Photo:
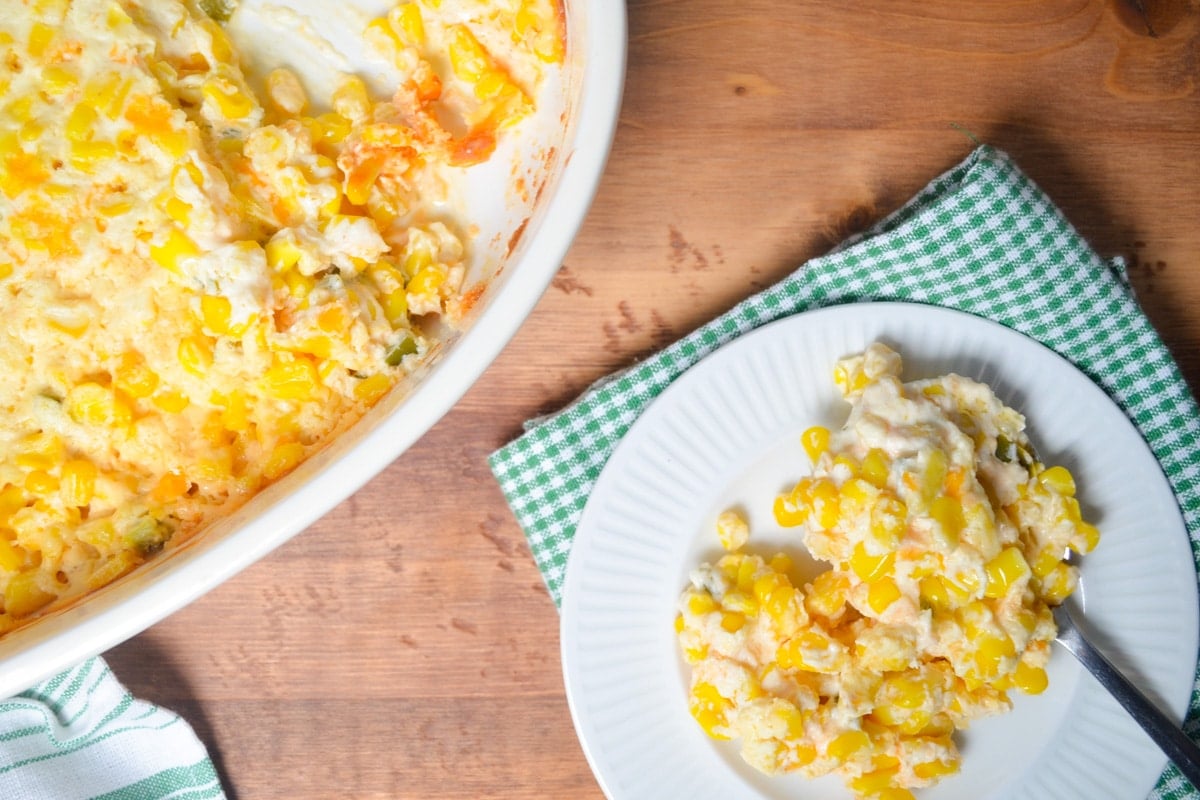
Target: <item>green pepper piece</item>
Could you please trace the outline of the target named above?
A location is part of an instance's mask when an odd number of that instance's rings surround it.
[[[124,535],[128,543],[143,555],[150,555],[160,551],[173,534],[172,526],[161,520],[146,516],[138,519]]]
[[[413,336],[407,336],[388,352],[385,361],[390,366],[397,366],[401,364],[403,357],[417,352],[417,346]]]
[[[198,0],[199,7],[206,15],[215,21],[222,22],[228,21],[236,9],[237,5],[237,0]]]

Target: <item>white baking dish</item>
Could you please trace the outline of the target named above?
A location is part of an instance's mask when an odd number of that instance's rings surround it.
[[[471,174],[468,186],[468,213],[479,226],[470,280],[485,286],[461,334],[444,342],[424,369],[409,378],[325,450],[251,501],[236,513],[179,546],[169,548],[138,570],[67,608],[52,612],[0,640],[0,697],[8,696],[142,631],[278,547],[358,489],[414,443],[462,396],[509,340],[550,283],[586,213],[604,167],[615,126],[623,84],[626,35],[624,3],[617,0],[567,0],[568,54],[561,80],[547,81],[536,117],[524,124],[520,137]],[[334,0],[288,0],[300,12],[322,7],[321,31],[326,37],[340,15]],[[349,4],[375,14],[387,9],[379,0],[354,0]],[[295,47],[288,47],[294,59],[266,52],[266,62],[294,60]],[[513,191],[519,176],[525,177],[525,191]],[[251,8],[258,0],[243,0]]]

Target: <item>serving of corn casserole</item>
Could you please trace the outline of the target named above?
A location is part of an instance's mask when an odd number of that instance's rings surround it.
[[[1050,610],[1077,587],[1077,570],[1067,552],[1086,553],[1098,544],[1099,531],[1082,519],[1070,471],[1041,463],[1028,439],[1022,414],[1004,405],[987,385],[953,374],[903,384],[899,354],[878,343],[836,365],[834,379],[851,408],[845,427],[833,432],[819,425],[803,432],[802,442],[813,463],[811,474],[776,499],[772,513],[778,526],[800,530],[806,552],[829,569],[803,576],[787,555],[759,556],[747,548],[754,539],[744,513],[731,508],[717,519],[717,534],[727,554],[694,570],[677,606],[676,637],[690,672],[690,709],[698,724],[715,739],[739,739],[742,758],[764,773],[839,774],[857,797],[898,800],[959,770],[960,756],[952,735],[975,719],[1010,708],[1009,690],[1038,695],[1047,687],[1046,665],[1056,630]]]
[[[311,98],[295,73],[282,68],[252,76],[222,24],[231,7],[169,0],[21,0],[0,15],[0,347],[0,603],[0,634],[119,578],[169,543],[182,542],[296,467],[357,419],[428,355],[436,326],[459,324],[477,293],[464,279],[472,232],[452,189],[464,170],[491,157],[499,141],[533,112],[539,84],[564,58],[564,13],[559,0],[399,3],[381,17],[362,17],[363,52],[401,77],[391,97],[376,97],[357,75],[343,75],[329,97]]]

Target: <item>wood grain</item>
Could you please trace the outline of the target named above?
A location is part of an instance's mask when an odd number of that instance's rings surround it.
[[[521,331],[478,383],[434,429],[365,488],[284,547],[194,604],[106,655],[132,692],[185,713],[205,741],[233,798],[601,798],[573,732],[559,672],[557,616],[523,539],[485,465],[486,454],[518,434],[523,419],[558,408],[597,378],[656,350],[891,210],[972,149],[970,135],[1009,151],[1103,255],[1126,257],[1139,297],[1194,388],[1200,382],[1200,142],[1200,1],[1144,0],[1144,16],[1130,0],[959,0],[807,2],[792,0],[629,0],[630,48],[626,99],[612,156],[595,205],[555,281]]]

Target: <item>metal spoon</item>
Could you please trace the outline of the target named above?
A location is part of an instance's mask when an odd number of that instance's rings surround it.
[[[1057,641],[1077,658],[1130,714],[1195,787],[1200,788],[1200,748],[1168,717],[1120,672],[1116,669],[1094,645],[1086,639],[1072,618],[1064,604],[1053,608],[1053,615],[1058,628]]]

